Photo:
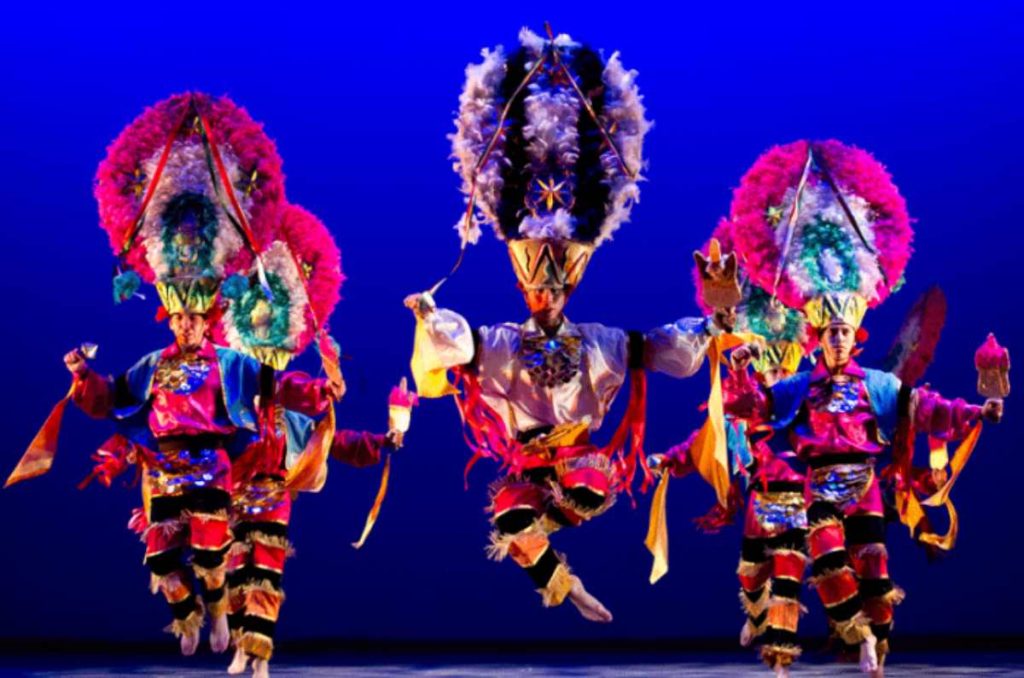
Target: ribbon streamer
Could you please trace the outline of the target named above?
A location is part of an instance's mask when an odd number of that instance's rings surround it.
[[[919,499],[909,483],[909,477],[906,467],[904,471],[904,478],[908,485],[906,489],[898,490],[896,494],[896,505],[900,520],[909,530],[912,537],[945,551],[951,550],[955,545],[959,531],[958,515],[950,498],[951,491],[972,454],[980,437],[982,425],[979,421],[970,431],[958,447],[950,463],[952,474],[945,484],[937,492],[923,500]],[[944,507],[947,511],[949,526],[946,534],[940,535],[931,530],[924,511],[924,506],[933,507]],[[933,446],[932,455],[939,457],[945,452],[945,443],[940,443]]]
[[[352,543],[353,548],[359,549],[363,546],[374,526],[380,513],[381,507],[387,493],[390,475],[391,461],[391,456],[389,453],[385,459],[380,485],[374,502],[367,517],[361,536],[357,542]]]
[[[57,450],[59,435],[65,410],[77,387],[79,381],[74,381],[65,396],[55,405],[14,469],[5,482],[4,488],[45,474],[51,469]]]
[[[317,425],[313,435],[295,464],[288,471],[285,482],[286,488],[293,492],[319,492],[325,484],[327,473],[327,462],[334,439],[336,421],[334,407],[332,403],[328,408],[325,416]]]
[[[669,482],[671,474],[668,470],[663,469],[653,497],[650,512],[648,531],[645,540],[645,545],[653,557],[653,562],[649,582],[653,585],[667,573],[669,568],[668,559],[668,538],[666,501]]]
[[[691,457],[694,465],[702,477],[714,488],[718,502],[723,507],[727,507],[730,481],[721,374],[721,366],[724,352],[746,343],[751,343],[761,339],[758,335],[747,333],[728,333],[712,337],[709,342],[707,353],[710,375],[710,391],[707,403],[707,418],[698,433],[691,447]]]

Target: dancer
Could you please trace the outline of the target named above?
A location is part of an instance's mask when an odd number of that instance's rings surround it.
[[[866,152],[834,141],[800,142],[768,150],[749,171],[734,194],[731,217],[733,242],[752,280],[792,308],[803,309],[822,353],[814,368],[781,381],[769,389],[756,385],[730,402],[732,415],[769,421],[775,429],[788,435],[798,456],[807,463],[806,496],[813,581],[837,636],[849,644],[859,644],[862,671],[882,675],[895,606],[904,596],[889,578],[882,500],[874,463],[902,425],[945,440],[962,438],[972,448],[983,420],[999,422],[1004,408],[1001,398],[988,398],[982,406],[947,400],[928,388],[904,386],[895,375],[861,367],[855,359],[861,323],[867,309],[883,302],[900,282],[910,254],[911,226],[904,202],[883,167]],[[739,347],[730,356],[733,369],[743,370],[753,357],[748,347]]]
[[[422,398],[455,394],[475,455],[501,461],[503,475],[491,485],[491,558],[509,558],[526,571],[546,606],[560,605],[567,597],[588,621],[609,622],[613,617],[549,543],[550,534],[563,527],[576,526],[608,510],[619,492],[628,491],[637,469],[649,478],[641,448],[644,425],[647,369],[685,378],[698,370],[710,335],[721,330],[710,318],[684,319],[644,333],[567,320],[563,309],[579,284],[593,252],[628,218],[642,164],[642,141],[648,126],[632,71],[624,70],[616,54],[609,59],[561,34],[544,39],[523,28],[520,48],[507,57],[501,49],[483,51],[484,63],[469,66],[452,143],[468,204],[466,219],[457,226],[465,244],[479,239],[481,222],[493,225],[497,237],[505,242],[530,316],[527,320],[472,329],[464,317],[435,305],[432,293],[413,294],[405,301],[418,317],[412,369]],[[592,441],[629,374],[630,400],[625,417],[605,446]],[[444,376],[449,370],[455,375],[455,387]]]

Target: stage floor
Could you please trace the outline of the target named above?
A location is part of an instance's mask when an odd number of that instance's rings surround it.
[[[625,678],[657,676],[765,677],[771,675],[746,654],[730,653],[718,655],[693,654],[650,658],[621,656],[592,658],[580,657],[547,657],[535,659],[525,655],[521,661],[512,661],[507,656],[496,662],[483,661],[477,656],[377,658],[343,656],[283,656],[272,664],[272,676],[344,676],[354,678],[377,678],[404,674],[428,677],[490,678],[496,676],[587,676]],[[208,655],[191,659],[147,655],[102,657],[94,655],[80,657],[39,655],[0,658],[0,676],[73,676],[77,678],[94,678],[114,676],[182,676],[191,677],[225,675],[227,658],[215,660]],[[890,677],[1024,676],[1024,653],[975,653],[906,654],[893,658],[885,673]],[[833,678],[860,675],[855,665],[827,663],[812,659],[798,663],[793,672],[794,676]]]

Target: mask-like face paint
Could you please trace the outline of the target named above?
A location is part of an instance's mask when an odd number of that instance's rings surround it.
[[[169,325],[179,347],[186,350],[198,348],[202,343],[207,327],[205,315],[183,312],[170,315]]]
[[[856,329],[849,324],[831,324],[823,330],[820,337],[820,343],[825,364],[830,370],[843,367],[850,361],[856,341]]]
[[[565,289],[551,288],[529,289],[523,291],[525,301],[532,317],[539,326],[544,329],[556,329],[562,321],[563,312],[568,298],[568,293]]]

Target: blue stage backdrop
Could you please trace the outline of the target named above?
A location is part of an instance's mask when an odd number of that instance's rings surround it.
[[[288,197],[319,215],[337,237],[349,279],[331,325],[345,352],[349,393],[338,412],[344,427],[384,429],[387,391],[407,370],[414,324],[401,299],[434,283],[452,264],[459,244],[452,227],[463,209],[447,141],[466,65],[486,46],[513,46],[522,24],[542,31],[544,20],[636,68],[654,128],[647,139],[649,166],[633,219],[597,255],[568,312],[572,319],[643,329],[696,312],[690,257],[729,207],[731,189],[763,149],[800,138],[836,138],[869,149],[891,170],[916,220],[917,236],[904,290],[867,318],[866,364],[881,360],[904,313],[927,286],[940,283],[948,296],[950,316],[929,381],[944,393],[976,399],[973,352],[991,330],[1012,350],[1024,351],[1020,306],[1024,145],[1021,86],[1024,47],[1021,4],[814,3],[782,7],[772,3],[580,4],[452,3],[450,7],[349,2],[316,9],[293,4],[126,4],[115,12],[20,2],[7,9],[0,48],[5,83],[0,91],[0,183],[4,191],[2,265],[4,388],[4,475],[15,462],[69,381],[60,356],[79,341],[99,343],[98,369],[115,373],[171,337],[154,319],[155,296],[114,308],[111,299],[111,253],[98,226],[91,179],[108,143],[146,106],[184,89],[230,95],[263,122],[285,160]],[[462,487],[466,452],[454,403],[431,400],[417,409],[407,447],[394,460],[391,489],[376,530],[361,553],[352,549],[381,472],[333,465],[324,492],[300,497],[295,509],[281,638],[462,639],[732,637],[742,623],[736,598],[737,528],[703,537],[689,523],[713,501],[709,488],[696,478],[673,483],[669,498],[673,570],[657,587],[647,584],[649,557],[643,546],[649,497],[623,502],[596,522],[554,537],[577,571],[617,617],[607,627],[584,623],[571,607],[544,611],[527,578],[512,564],[486,561],[486,488],[496,469],[481,462]],[[138,489],[74,488],[110,427],[69,410],[55,467],[49,475],[0,493],[4,529],[0,576],[4,586],[0,636],[155,640],[169,617],[162,599],[148,595],[141,545],[125,527]],[[895,525],[889,532],[893,577],[909,594],[898,612],[897,634],[1024,634],[1024,588],[1019,586],[1023,405],[1010,396],[1005,425],[988,428],[954,495],[962,514],[962,534],[955,554],[932,565]],[[479,325],[526,318],[503,248],[488,233],[438,298]],[[651,378],[648,452],[660,451],[697,427],[708,381],[706,368],[689,381]],[[816,594],[807,590],[808,634],[825,634]]]

